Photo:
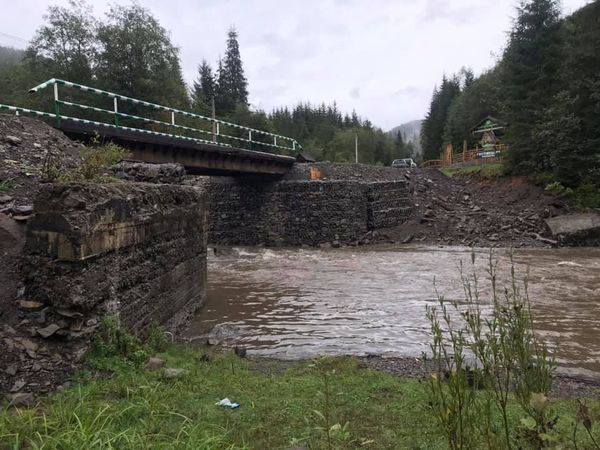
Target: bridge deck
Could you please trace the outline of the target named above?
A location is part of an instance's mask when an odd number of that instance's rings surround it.
[[[189,173],[204,175],[239,175],[250,174],[283,175],[291,168],[295,161],[293,157],[280,155],[213,144],[207,144],[171,137],[148,134],[141,132],[118,128],[62,120],[59,128],[72,138],[86,140],[98,135],[130,150],[132,154],[132,159],[157,163],[181,163]]]

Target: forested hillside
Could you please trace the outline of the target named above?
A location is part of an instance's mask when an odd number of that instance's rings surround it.
[[[425,159],[437,159],[445,144],[451,143],[457,148],[461,148],[465,139],[472,146],[474,139],[469,130],[480,120],[489,114],[507,123],[505,142],[511,146],[505,170],[517,174],[537,174],[538,179],[559,183],[568,188],[582,187],[590,191],[600,186],[600,1],[596,0],[563,19],[558,0],[529,0],[521,4],[501,57],[495,67],[475,78],[469,69],[449,78],[444,76],[440,85],[434,91],[429,110],[422,129],[421,138]]]
[[[0,70],[11,66],[19,63],[23,59],[24,53],[23,51],[15,48],[9,47],[0,46]]]
[[[172,43],[168,33],[149,10],[135,3],[128,6],[113,5],[103,18],[94,17],[90,4],[80,0],[71,0],[68,8],[55,6],[49,8],[43,25],[39,27],[20,62],[2,68],[0,59],[0,103],[22,106],[52,111],[49,96],[27,94],[30,88],[50,78],[59,78],[178,108],[189,109],[206,116],[212,115],[213,104],[218,118],[292,137],[302,144],[304,151],[322,160],[353,163],[355,156],[355,136],[358,141],[359,162],[389,165],[394,158],[410,156],[411,148],[399,139],[390,136],[353,112],[345,115],[336,105],[300,103],[292,107],[282,107],[270,112],[251,110],[248,103],[249,86],[244,71],[236,29],[232,29],[228,32],[224,57],[213,66],[205,60],[199,62],[198,77],[190,88],[183,79],[178,48]]]

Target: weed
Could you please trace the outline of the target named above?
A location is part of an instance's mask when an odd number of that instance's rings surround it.
[[[10,179],[6,179],[8,180],[0,180],[0,193],[6,193],[13,189],[17,186],[17,184],[14,180]]]
[[[148,334],[147,343],[151,350],[155,352],[163,352],[168,348],[169,340],[165,332],[156,321],[153,320],[150,326]]]
[[[95,342],[94,362],[97,367],[104,369],[111,369],[110,364],[112,362],[124,362],[135,366],[139,366],[147,359],[148,355],[147,349],[142,345],[139,339],[132,335],[122,328],[117,318],[113,317],[104,319],[102,331],[97,338]],[[110,358],[118,358],[113,361]]]
[[[121,147],[112,143],[108,143],[102,146],[85,148],[81,151],[82,161],[79,169],[79,173],[82,179],[87,180],[94,180],[103,179],[106,169],[116,164],[127,157],[129,153]]]
[[[552,432],[558,419],[551,408],[546,396],[550,391],[554,367],[554,360],[546,345],[537,338],[533,331],[533,322],[526,279],[521,287],[511,263],[511,288],[500,289],[497,284],[497,263],[490,252],[487,270],[490,294],[486,302],[482,297],[475,265],[475,253],[472,253],[473,274],[466,276],[461,264],[460,272],[465,298],[462,306],[455,302],[448,303],[438,293],[438,307],[426,309],[432,332],[431,357],[436,371],[427,385],[430,403],[452,449],[467,448],[471,446],[466,437],[478,426],[476,418],[483,417],[485,432],[490,433],[493,420],[491,404],[501,413],[504,446],[509,449],[515,447],[515,439],[520,438],[537,448],[544,446],[553,439]],[[526,416],[521,422],[523,426],[519,433],[515,433],[509,419],[510,402],[517,402]],[[494,448],[496,437],[489,433],[486,437],[489,448]],[[473,356],[475,369],[471,369],[464,363],[468,355]],[[482,395],[477,395],[474,388],[483,387]],[[483,315],[483,307],[490,309],[489,314]],[[469,382],[469,370],[474,374],[470,377],[477,383]],[[441,321],[438,316],[438,308],[441,312]],[[452,308],[451,315],[448,306]]]

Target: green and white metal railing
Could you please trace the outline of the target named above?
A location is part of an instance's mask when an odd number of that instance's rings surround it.
[[[145,101],[63,80],[53,78],[31,89],[30,93],[36,93],[52,86],[54,97],[54,113],[43,112],[24,108],[0,104],[0,110],[6,110],[43,117],[56,119],[59,125],[61,120],[65,120],[93,125],[140,132],[152,135],[164,136],[207,144],[211,144],[229,147],[236,141],[254,145],[280,149],[295,152],[301,150],[300,144],[294,139],[284,136],[181,110]],[[67,100],[60,100],[59,95],[59,86],[97,95],[106,98],[113,99],[112,109],[108,109]],[[148,108],[154,111],[170,113],[170,121],[161,120],[134,114],[123,113],[119,108],[119,101]],[[61,111],[61,106],[71,107],[112,116],[112,123],[104,122],[65,115]],[[171,133],[168,133],[123,125],[121,119],[127,119],[171,128]],[[213,125],[212,130],[208,130],[185,125],[176,121],[177,116],[185,117],[202,121]],[[193,133],[211,135],[212,139],[205,139],[177,134],[176,129]],[[244,136],[235,136],[222,132],[222,127],[239,130]],[[257,136],[264,140],[256,140]]]

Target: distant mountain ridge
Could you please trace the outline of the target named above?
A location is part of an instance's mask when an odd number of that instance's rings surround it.
[[[401,132],[406,142],[412,142],[414,146],[417,153],[421,153],[420,138],[420,134],[423,120],[414,120],[400,125],[395,127],[387,132],[392,136],[396,136],[400,132]]]

